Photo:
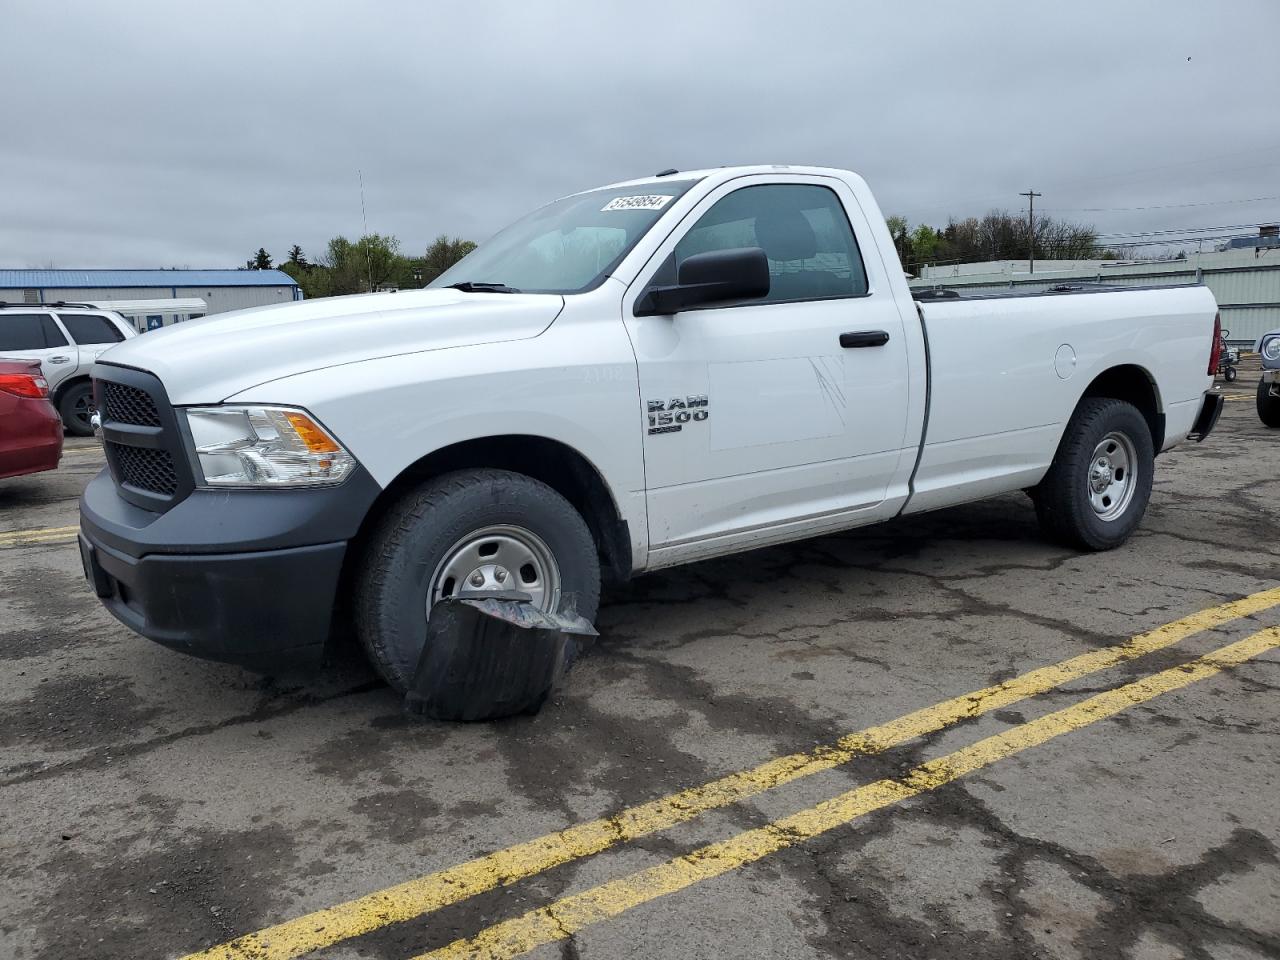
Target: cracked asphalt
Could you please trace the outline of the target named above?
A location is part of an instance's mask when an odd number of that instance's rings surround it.
[[[651,575],[609,593],[599,619],[601,639],[539,716],[466,727],[411,718],[346,645],[318,677],[269,679],[176,655],[133,635],[102,611],[83,583],[75,544],[63,533],[35,543],[5,534],[74,525],[76,495],[102,462],[92,441],[72,441],[60,471],[1,484],[0,568],[0,958],[174,958],[821,744],[1280,585],[1280,433],[1261,426],[1250,401],[1231,401],[1214,436],[1160,457],[1150,512],[1132,543],[1110,554],[1084,555],[1039,541],[1030,502],[1018,495]],[[1274,650],[669,895],[657,896],[531,952],[537,958],[845,957],[1252,958],[1280,957],[1280,652]],[[774,821],[1227,645],[1280,622],[1277,604],[1030,696],[565,862],[322,948],[315,956],[404,960],[474,935],[488,926]],[[1252,394],[1243,379],[1224,392]]]

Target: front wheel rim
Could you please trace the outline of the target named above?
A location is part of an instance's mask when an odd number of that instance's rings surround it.
[[[427,617],[435,603],[447,598],[476,598],[514,591],[529,595],[531,603],[541,610],[551,612],[558,606],[561,590],[561,576],[554,555],[544,540],[528,529],[512,525],[491,525],[470,533],[453,544],[437,566],[429,583],[426,608]]]
[[[1137,452],[1132,440],[1125,434],[1117,431],[1108,433],[1096,446],[1090,461],[1086,479],[1086,487],[1090,504],[1098,518],[1105,522],[1115,521],[1125,513],[1133,499],[1137,486]]]

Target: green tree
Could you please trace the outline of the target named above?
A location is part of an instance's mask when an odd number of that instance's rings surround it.
[[[942,246],[940,234],[927,225],[921,224],[910,234],[910,247],[912,259],[921,263],[937,260],[939,250]]]
[[[886,218],[886,222],[894,245],[904,269],[911,271],[909,263],[912,259],[911,252],[911,246],[908,221],[903,216],[893,215]]]
[[[265,248],[260,247],[252,261],[252,269],[259,270],[268,270],[273,268],[272,258]]]
[[[405,259],[398,254],[399,242],[394,236],[370,234],[353,243],[341,235],[330,240],[325,254],[319,259],[319,266],[327,275],[327,291],[321,295],[343,295],[377,290],[382,285],[398,280],[403,271]]]
[[[423,258],[423,283],[429,283],[475,249],[477,245],[473,242],[456,237],[452,239],[442,234],[429,245]],[[488,278],[477,278],[483,280]]]
[[[354,246],[354,254],[357,268],[363,271],[361,279],[366,283],[364,289],[372,291],[395,279],[404,258],[398,254],[399,242],[395,236],[372,234],[361,238]]]
[[[288,256],[288,263],[305,269],[311,265],[305,255],[300,245],[295,244],[289,249]]]
[[[296,281],[307,299],[331,295],[331,280],[328,270],[313,264],[300,265],[291,261],[286,261],[277,268]]]

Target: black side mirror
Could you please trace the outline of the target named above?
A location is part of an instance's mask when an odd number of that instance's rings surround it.
[[[650,288],[636,302],[634,314],[639,316],[672,314],[691,307],[733,301],[759,298],[767,295],[770,289],[770,279],[767,256],[759,246],[701,253],[690,256],[680,264],[676,286]]]

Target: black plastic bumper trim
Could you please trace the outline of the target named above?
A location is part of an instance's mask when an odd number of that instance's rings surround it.
[[[88,582],[110,612],[137,633],[184,653],[268,672],[316,666],[323,657],[348,542],[355,537],[381,489],[365,469],[359,467],[339,486],[289,490],[196,490],[162,514],[144,509],[122,497],[107,470],[91,480],[80,500],[82,558]]]
[[[316,668],[322,660],[331,625],[332,605],[347,545],[335,543],[253,553],[186,556],[153,555],[138,559],[112,550],[81,533],[81,551],[89,581],[110,613],[140,635],[191,656],[234,664],[263,672]]]
[[[1202,442],[1215,428],[1224,407],[1224,396],[1219,393],[1206,393],[1196,420],[1188,436],[1197,442]]]

